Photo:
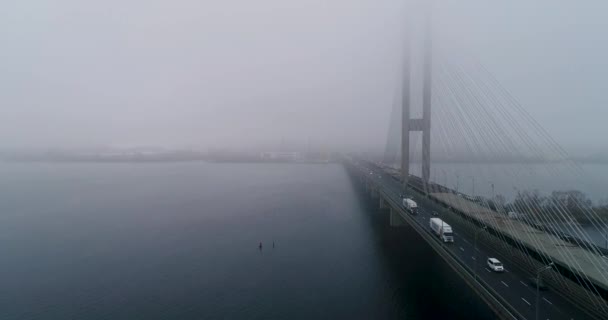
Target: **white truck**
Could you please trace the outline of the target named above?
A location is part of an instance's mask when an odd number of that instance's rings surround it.
[[[430,221],[430,227],[433,232],[444,242],[454,242],[454,240],[451,226],[439,218],[431,218]]]
[[[417,203],[411,199],[407,198],[404,198],[402,203],[403,205],[412,215],[416,215],[418,210],[417,207]]]

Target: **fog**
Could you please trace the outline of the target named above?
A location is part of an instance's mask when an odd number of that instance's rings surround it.
[[[229,147],[276,146],[282,141],[303,142],[338,150],[381,150],[385,146],[392,102],[400,75],[403,41],[408,15],[421,4],[407,6],[404,0],[210,1],[111,0],[90,2],[74,0],[34,1],[4,0],[0,12],[0,148],[78,148],[102,146]],[[445,0],[435,3],[433,15],[437,47],[450,52],[451,48],[473,52],[551,135],[571,152],[606,149],[607,83],[608,23],[605,15],[608,5],[605,1],[528,1]]]

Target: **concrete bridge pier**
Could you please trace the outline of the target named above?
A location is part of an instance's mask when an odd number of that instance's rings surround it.
[[[384,198],[382,197],[380,197],[379,200],[379,207],[380,209],[384,209],[388,208],[388,206]]]
[[[389,216],[390,214],[390,226],[393,227],[401,227],[409,225],[407,223],[397,210],[395,210],[391,206]]]
[[[372,186],[370,189],[370,194],[373,200],[374,199],[375,199],[379,197],[379,195],[377,189]]]

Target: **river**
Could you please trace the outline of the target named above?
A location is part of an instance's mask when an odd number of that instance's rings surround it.
[[[0,319],[341,319],[483,319],[492,317],[487,308],[451,270],[410,228],[388,228],[388,216],[360,194],[341,165],[168,163],[160,164],[56,164],[13,163],[0,165],[0,252],[2,259],[0,274]]]

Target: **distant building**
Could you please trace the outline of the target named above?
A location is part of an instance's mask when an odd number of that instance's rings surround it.
[[[267,161],[287,161],[285,162],[297,161],[301,159],[301,156],[299,152],[265,152],[261,153],[261,159]]]

